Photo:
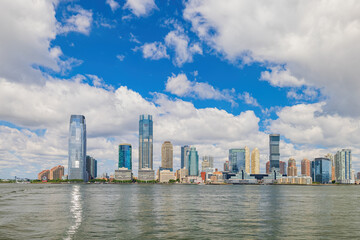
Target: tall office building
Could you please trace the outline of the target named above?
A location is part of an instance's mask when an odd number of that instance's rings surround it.
[[[199,176],[199,160],[198,153],[195,147],[191,147],[189,152],[188,155],[188,164],[187,164],[189,172],[189,176]]]
[[[251,153],[251,174],[259,174],[260,172],[260,154],[258,148],[254,148],[252,152]]]
[[[245,161],[246,156],[245,152],[245,148],[241,148],[237,149],[229,149],[229,160],[230,172],[235,173],[237,173],[242,170],[245,172],[246,170],[246,165]]]
[[[96,177],[97,162],[94,158],[90,156],[86,156],[86,166],[87,180],[95,179]]]
[[[286,166],[286,162],[280,161],[279,162],[280,174],[285,175],[286,175],[287,171],[286,172],[287,167]]]
[[[139,126],[139,170],[140,170],[144,168],[149,169],[153,169],[153,124],[152,115],[140,115]]]
[[[346,181],[351,180],[352,164],[351,150],[349,149],[341,149],[343,150],[337,152],[335,155],[334,159],[335,163],[335,169],[336,181],[345,183]]]
[[[68,155],[69,153],[68,164],[68,179],[82,179],[87,182],[86,163],[86,126],[85,117],[82,115],[71,115],[70,121],[69,134],[69,148]]]
[[[166,141],[162,144],[161,153],[161,168],[166,169],[172,171],[173,169],[173,146],[170,141]]]
[[[229,162],[230,161],[225,161],[224,164],[224,171],[226,172],[230,171]]]
[[[311,172],[310,164],[310,160],[309,160],[305,158],[305,160],[304,158],[301,162],[301,175],[304,176],[310,176]]]
[[[325,183],[329,183],[331,180],[331,163],[330,159],[326,158],[315,158],[315,160],[311,162],[311,176],[313,180],[313,182]]]
[[[251,173],[250,164],[250,149],[246,146],[244,147],[245,153],[245,172],[249,174]]]
[[[288,174],[286,175],[291,176],[297,176],[297,170],[296,163],[295,159],[291,158],[289,158],[288,163],[288,172],[287,170]]]
[[[187,161],[188,157],[187,157],[189,149],[190,151],[190,146],[186,145],[184,146],[182,146],[181,149],[181,169],[185,168],[188,169],[187,165]]]
[[[118,168],[127,168],[128,170],[132,170],[132,148],[131,144],[125,143],[119,145],[119,151],[118,164]]]
[[[94,163],[94,178],[97,178],[97,161],[95,158]]]
[[[269,137],[269,146],[270,154],[269,158],[270,162],[270,171],[273,172],[274,170],[279,171],[280,152],[280,134],[270,134]]]
[[[332,182],[334,180],[336,180],[335,167],[334,155],[330,153],[329,153],[325,155],[325,158],[328,158],[330,160],[331,164],[331,176],[332,180],[331,178]]]

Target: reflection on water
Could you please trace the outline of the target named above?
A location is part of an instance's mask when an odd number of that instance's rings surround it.
[[[71,204],[70,209],[72,220],[71,225],[68,230],[67,232],[67,236],[65,239],[67,240],[72,238],[79,228],[82,222],[82,200],[80,190],[80,186],[78,185],[73,185],[72,191],[71,194]]]

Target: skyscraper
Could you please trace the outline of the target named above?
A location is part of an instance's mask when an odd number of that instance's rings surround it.
[[[310,176],[311,172],[310,164],[310,160],[309,160],[305,158],[305,160],[304,158],[301,162],[301,175],[304,176]]]
[[[87,180],[90,180],[96,178],[96,174],[95,173],[97,166],[96,167],[97,162],[94,158],[90,156],[86,156],[86,168]]]
[[[296,163],[295,159],[291,158],[289,158],[288,163],[288,172],[287,170],[288,174],[286,175],[291,176],[297,176],[297,170]]]
[[[140,115],[139,126],[139,168],[140,170],[144,168],[151,169],[153,169],[153,124],[152,115]]]
[[[87,182],[86,163],[86,126],[85,117],[82,115],[71,115],[70,121],[69,134],[69,143],[68,174],[68,179],[82,179]]]
[[[227,172],[228,172],[230,168],[229,165],[229,161],[225,161],[224,164],[224,171]]]
[[[242,170],[245,171],[245,148],[240,148],[238,149],[229,149],[229,160],[230,172],[235,173],[237,173]]]
[[[127,168],[128,170],[132,170],[132,148],[131,144],[125,143],[119,145],[119,155],[118,164],[118,168]]]
[[[162,145],[161,154],[162,158],[161,159],[161,166],[163,169],[167,169],[171,171],[172,171],[173,167],[173,146],[170,141],[165,141]]]
[[[282,161],[279,161],[280,174],[285,175],[286,173],[286,168],[287,170],[286,166],[286,162]]]
[[[269,158],[270,162],[270,171],[273,172],[274,170],[279,171],[280,152],[280,134],[270,134],[269,137],[269,144],[270,154]]]
[[[325,155],[325,158],[328,158],[330,160],[331,164],[331,176],[332,180],[331,178],[332,182],[334,180],[336,180],[335,170],[335,166],[334,155],[330,153],[329,153]]]
[[[325,183],[329,183],[331,180],[331,161],[327,158],[315,158],[315,160],[311,162],[311,176],[313,180],[313,182]]]
[[[260,172],[260,154],[258,148],[254,148],[252,152],[251,153],[251,174],[259,174]]]
[[[335,169],[336,181],[345,183],[346,181],[351,180],[352,164],[351,150],[349,149],[341,149],[343,150],[337,152],[335,155],[334,162],[335,160]]]
[[[245,153],[245,172],[249,174],[251,173],[250,170],[250,149],[246,146],[244,147]]]
[[[266,164],[266,174],[269,174],[270,172],[270,161],[267,161]]]
[[[198,153],[195,147],[191,147],[189,152],[188,157],[189,176],[198,176],[199,174],[199,160]]]
[[[188,159],[187,155],[189,150],[190,150],[190,146],[186,145],[184,146],[182,146],[181,149],[181,169],[183,168],[187,168],[188,170],[187,163],[187,159]]]
[[[203,172],[212,172],[216,169],[213,168],[213,160],[214,162],[213,156],[204,156],[202,157],[201,170]]]

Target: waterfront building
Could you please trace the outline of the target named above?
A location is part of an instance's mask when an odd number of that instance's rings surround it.
[[[360,172],[357,172],[357,178],[359,181],[360,177]]]
[[[184,168],[177,170],[176,173],[176,179],[180,181],[181,182],[183,182],[183,180],[187,175],[188,177],[188,169]]]
[[[140,115],[139,126],[139,170],[144,169],[153,169],[153,124],[152,115]]]
[[[38,180],[42,180],[46,181],[49,180],[50,170],[44,170],[39,173],[38,174]]]
[[[121,168],[115,170],[114,177],[115,180],[125,181],[129,181],[132,180],[132,170],[125,167],[121,167]]]
[[[189,152],[188,155],[188,164],[189,176],[199,176],[199,160],[198,153],[195,147],[191,147]]]
[[[269,174],[270,172],[270,161],[267,161],[266,164],[266,174]]]
[[[330,159],[331,163],[331,175],[332,179],[331,179],[332,181],[336,180],[335,168],[335,164],[334,155],[330,153],[329,153],[325,155],[325,159],[326,158]]]
[[[161,162],[161,168],[163,169],[167,169],[171,171],[172,171],[173,167],[173,146],[170,141],[166,141],[162,144],[161,153],[161,157],[162,155]]]
[[[312,178],[309,176],[287,176],[289,177],[284,177],[280,178],[277,180],[277,184],[295,184],[308,185],[312,184]]]
[[[245,153],[245,172],[249,174],[251,173],[250,168],[250,149],[246,146],[244,147]]]
[[[291,176],[297,176],[297,171],[296,162],[294,158],[289,158],[288,162],[288,166],[287,170],[288,169],[287,173],[289,173],[286,175]]]
[[[279,171],[280,152],[280,134],[270,134],[269,137],[269,144],[270,154],[269,158],[270,164],[270,170],[272,173],[275,169],[275,171]]]
[[[59,165],[57,166],[56,166],[50,169],[49,178],[51,180],[56,180],[60,179],[61,180],[64,175],[64,167],[60,165]]]
[[[182,146],[181,149],[181,169],[185,168],[188,169],[187,163],[188,157],[188,153],[190,149],[190,146],[186,145],[184,146]]]
[[[286,175],[287,171],[286,170],[287,166],[286,168],[286,162],[282,161],[279,161],[280,173],[280,174],[285,175]]]
[[[229,152],[229,160],[230,172],[234,173],[238,173],[239,171],[244,170],[245,172],[246,166],[246,159],[245,148],[239,148],[237,149],[230,149]]]
[[[97,165],[96,167],[97,163],[97,162],[94,158],[90,156],[86,156],[86,168],[87,180],[95,179],[97,177],[96,173]]]
[[[159,182],[162,183],[167,183],[171,180],[176,180],[175,176],[173,172],[169,170],[160,170],[159,173]]]
[[[224,171],[226,172],[230,171],[229,168],[229,161],[225,161],[224,164]]]
[[[301,175],[304,176],[310,176],[311,172],[310,164],[310,160],[309,160],[305,158],[301,161]]]
[[[95,158],[94,163],[94,178],[97,178],[97,161]]]
[[[201,166],[202,172],[207,172],[212,171],[212,172],[214,171],[213,164],[213,160],[214,162],[213,156],[204,156],[203,155],[202,160]]]
[[[260,172],[260,154],[258,148],[254,148],[252,152],[251,153],[251,174],[259,174]]]
[[[324,183],[322,184],[329,183],[331,180],[331,163],[330,159],[322,157],[318,158],[315,158],[315,160],[311,162],[311,176],[313,180],[313,182]]]
[[[125,168],[129,170],[132,170],[132,148],[131,144],[125,143],[123,143],[119,145],[118,154],[119,154],[118,159],[118,168]]]
[[[341,149],[343,150],[337,152],[335,155],[334,159],[335,163],[335,169],[336,181],[340,183],[350,183],[352,182],[351,175],[352,167],[352,163],[351,150],[349,149]]]
[[[154,170],[153,170],[149,168],[143,168],[138,170],[138,179],[142,181],[153,181],[155,178],[155,174]]]
[[[87,182],[86,163],[86,123],[84,115],[71,115],[70,121],[69,134],[69,147],[68,156],[69,154],[68,163],[68,179],[82,179]]]

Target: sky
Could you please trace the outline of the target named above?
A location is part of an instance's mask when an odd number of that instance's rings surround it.
[[[215,167],[222,169],[230,148],[257,147],[260,151],[260,170],[264,173],[269,151],[269,133],[281,133],[280,153],[282,162],[295,157],[300,175],[300,163],[303,158],[313,159],[346,148],[352,149],[353,170],[360,171],[360,43],[360,1],[322,0],[230,0],[226,1],[210,0],[167,1],[145,0],[6,0],[0,2],[0,178],[26,177],[35,179],[39,171],[59,165],[67,167],[69,122],[71,114],[85,115],[87,126],[87,153],[98,160],[98,174],[111,173],[117,168],[118,144],[126,142],[133,145],[133,168],[136,175],[138,167],[138,123],[140,114],[152,114],[154,123],[154,170],[161,165],[161,143],[171,141],[174,146],[174,169],[180,168],[180,146],[185,145],[195,146],[200,156],[213,155]]]

